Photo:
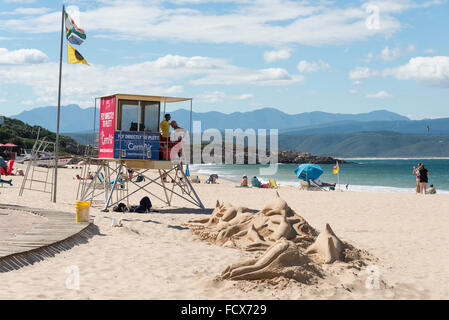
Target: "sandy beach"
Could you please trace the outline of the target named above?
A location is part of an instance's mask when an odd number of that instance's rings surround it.
[[[411,194],[355,192],[347,191],[324,192],[302,191],[292,186],[281,186],[277,191],[293,210],[306,219],[309,224],[320,232],[328,222],[340,239],[372,255],[375,259],[359,270],[351,268],[339,261],[323,266],[329,275],[310,286],[293,281],[268,282],[219,280],[218,276],[229,264],[256,257],[258,253],[217,246],[201,240],[184,225],[189,220],[209,217],[201,210],[182,200],[175,198],[171,207],[163,207],[161,202],[151,197],[153,205],[160,212],[146,214],[101,212],[102,206],[91,207],[90,214],[100,231],[87,242],[21,269],[0,274],[0,299],[375,299],[449,299],[449,234],[446,229],[449,224],[449,195],[443,194],[428,196]],[[56,204],[51,203],[49,194],[26,190],[22,198],[18,196],[22,177],[12,177],[14,186],[0,188],[1,203],[25,205],[31,207],[57,209],[73,213],[78,183],[74,177],[80,170],[66,168],[59,170],[58,200]],[[235,183],[221,179],[214,185],[204,184],[204,176],[201,183],[194,185],[209,214],[218,200],[260,211],[275,195],[275,190],[235,188]],[[80,271],[80,290],[68,289],[65,282],[74,266]],[[367,286],[368,270],[377,270],[381,285],[379,289]],[[111,227],[111,217],[120,217],[124,227]],[[131,197],[130,204],[137,204],[144,194],[138,193]],[[152,187],[151,192],[162,195],[162,191]],[[31,220],[27,228],[36,222]]]

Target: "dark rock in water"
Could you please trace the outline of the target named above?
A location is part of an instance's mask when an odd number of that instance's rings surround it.
[[[340,163],[349,163],[345,161],[328,156],[316,156],[306,152],[300,152],[289,150],[279,150],[277,153],[277,163],[290,164],[315,163],[316,164],[334,164],[338,161]],[[255,148],[241,147],[239,148],[235,146],[229,146],[228,154],[232,152],[232,164],[260,164],[264,164],[260,157],[261,155]],[[226,150],[225,146],[219,146],[217,145],[215,149],[209,146],[210,154],[211,159],[207,160],[212,160],[215,151],[221,151],[221,157],[218,157],[217,162],[218,164],[221,158],[221,163],[229,163],[231,156],[230,154],[226,162]],[[265,155],[267,158],[265,163],[269,163],[270,150],[266,150]],[[215,162],[213,161],[206,161],[202,156],[202,163],[209,162]],[[204,144],[202,147],[202,152],[204,149]],[[192,156],[191,159],[195,159]]]
[[[288,150],[284,151],[278,151],[278,159],[279,163],[294,163],[298,164],[303,163],[329,164],[335,164],[337,160],[340,163],[346,163],[344,160],[338,159],[328,156],[316,156],[311,154],[307,152],[299,152]]]

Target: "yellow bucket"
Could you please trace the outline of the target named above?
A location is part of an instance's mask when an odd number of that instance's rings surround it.
[[[91,205],[90,201],[77,201],[75,202],[76,216],[76,222],[89,222],[89,217],[90,219],[89,213],[90,205]]]

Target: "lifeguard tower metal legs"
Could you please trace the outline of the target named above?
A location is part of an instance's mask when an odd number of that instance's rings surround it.
[[[101,160],[101,164],[99,164],[92,180],[81,190],[80,201],[90,200],[99,195],[95,193],[96,180],[100,177],[100,173],[104,171],[104,188],[103,190],[105,201],[104,211],[108,211],[109,208],[125,200],[128,201],[130,196],[140,191],[144,191],[169,206],[171,206],[174,195],[202,209],[205,209],[198,195],[187,177],[186,177],[181,164],[173,164],[172,168],[168,169],[162,168],[155,170],[158,174],[152,178],[146,173],[153,169],[143,169],[138,174],[143,177],[144,184],[140,185],[131,179],[125,179],[123,173],[130,169],[126,164],[126,161],[116,161]],[[123,195],[115,197],[113,195],[121,190],[123,183],[137,187],[132,192],[128,192]],[[151,185],[158,186],[164,190],[165,199],[147,189]],[[168,186],[169,183],[164,180],[166,179],[171,181],[172,185]],[[87,179],[86,173],[83,179]],[[114,161],[117,167],[113,166]],[[129,190],[127,185],[126,190]]]

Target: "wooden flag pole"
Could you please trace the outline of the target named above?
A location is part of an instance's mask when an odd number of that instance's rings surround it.
[[[63,3],[61,17],[61,26],[60,49],[60,53],[59,76],[58,98],[57,119],[57,125],[56,138],[55,151],[54,168],[53,183],[52,198],[52,202],[56,202],[57,196],[56,198],[57,186],[57,170],[58,166],[59,146],[59,139],[60,117],[60,113],[61,91],[61,87],[62,65],[63,45],[64,23],[64,16],[65,8]]]

